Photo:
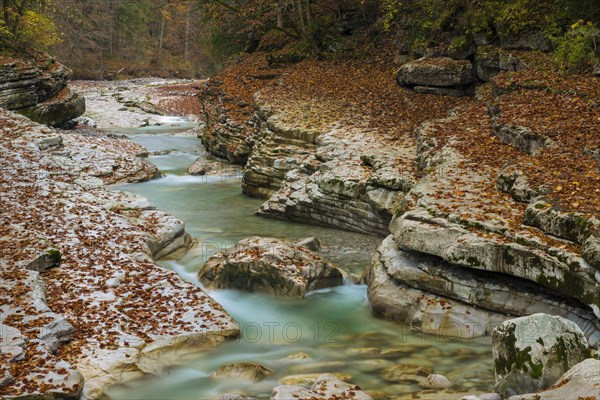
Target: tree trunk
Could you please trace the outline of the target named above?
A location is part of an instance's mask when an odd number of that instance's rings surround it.
[[[283,28],[283,20],[284,4],[284,0],[278,0],[277,5],[277,21],[276,23],[278,28]]]
[[[161,12],[161,23],[159,37],[159,49],[158,47],[159,52],[159,54],[163,47],[164,34],[165,28],[165,18],[163,12]]]
[[[296,0],[296,10],[298,21],[298,25],[303,36],[307,35],[306,34],[306,27],[304,19],[303,0]]]
[[[189,39],[190,25],[190,19],[191,7],[192,6],[188,5],[186,13],[186,17],[185,36],[185,41],[184,58],[187,62],[188,61],[189,49],[189,43],[190,37]]]

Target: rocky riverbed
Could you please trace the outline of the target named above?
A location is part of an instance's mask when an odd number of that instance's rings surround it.
[[[477,80],[458,62],[422,60],[402,68],[397,79],[409,88],[397,88],[388,65],[375,60],[366,70],[363,63],[306,61],[284,68],[271,68],[263,53],[244,56],[208,82],[139,81],[111,83],[80,82],[74,85],[87,99],[90,110],[76,130],[62,131],[39,125],[9,111],[2,111],[2,236],[6,251],[2,258],[2,334],[0,383],[3,396],[99,397],[112,385],[154,373],[190,354],[238,336],[240,331],[230,315],[196,285],[154,263],[158,258],[179,258],[195,244],[180,220],[153,207],[144,197],[107,190],[106,185],[146,181],[161,174],[146,158],[148,151],[118,135],[97,130],[93,125],[122,130],[164,124],[164,114],[193,115],[204,127],[186,134],[199,136],[209,152],[243,167],[242,192],[265,200],[257,212],[261,216],[336,228],[372,236],[364,243],[381,242],[363,276],[373,314],[427,335],[468,339],[492,335],[495,361],[496,391],[505,399],[598,397],[596,349],[600,343],[600,308],[597,128],[598,80],[591,77],[549,77],[529,67],[540,60],[515,52],[512,68],[494,68],[485,54],[478,54]],[[361,372],[374,372],[391,385],[386,393],[368,392],[349,382],[352,378],[331,361],[290,368],[288,361],[271,363],[294,374],[280,378],[270,398],[391,398],[397,389],[401,399],[498,399],[467,379],[407,361],[421,348],[412,343],[410,352],[376,345],[393,339],[382,334],[366,347],[323,347],[324,352],[345,350]],[[241,240],[237,247],[214,254],[199,275],[208,287],[227,287],[303,298],[309,290],[338,285],[350,276],[300,245],[267,238]],[[245,362],[220,367],[214,374],[265,380],[252,394],[274,387],[269,367]],[[211,175],[214,165],[224,165],[202,155],[190,173]],[[479,79],[485,81],[474,98],[442,97],[438,94],[465,95]],[[37,72],[34,91],[51,80],[59,66],[50,66],[47,79]],[[354,79],[340,84],[341,71]]]

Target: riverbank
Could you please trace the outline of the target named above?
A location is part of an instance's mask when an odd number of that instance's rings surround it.
[[[2,111],[2,208],[2,245],[5,250],[2,259],[2,397],[40,396],[51,394],[57,398],[76,397],[81,393],[88,398],[97,398],[111,385],[149,373],[156,373],[184,354],[202,350],[237,336],[240,330],[226,312],[200,289],[156,264],[154,260],[186,251],[193,243],[182,222],[167,214],[157,210],[143,197],[105,190],[107,184],[142,181],[156,177],[160,171],[144,159],[145,149],[123,138],[97,130],[59,131],[42,126],[9,112]]]

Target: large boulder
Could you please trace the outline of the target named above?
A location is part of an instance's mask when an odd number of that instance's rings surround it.
[[[477,81],[472,64],[469,60],[456,60],[445,57],[438,57],[436,58],[423,58],[404,64],[400,69],[397,75],[397,80],[400,85],[405,86],[412,87],[417,91],[423,93],[458,96],[467,94],[469,87]]]
[[[512,396],[508,400],[567,400],[596,399],[600,398],[600,361],[595,359],[590,358],[576,365],[566,373],[549,389],[545,391],[523,395]]]
[[[341,285],[344,277],[341,271],[304,247],[296,244],[273,238],[251,237],[238,242],[235,246],[210,258],[198,273],[200,281],[208,288],[233,288],[282,296],[303,297],[308,292],[317,289]]]
[[[590,357],[591,353],[584,335],[576,324],[560,317],[543,314],[535,314],[530,316],[510,320],[497,327],[492,334],[493,348],[493,353],[495,361],[495,371],[497,384],[495,390],[504,397],[526,393],[536,392],[548,388],[573,366]]]

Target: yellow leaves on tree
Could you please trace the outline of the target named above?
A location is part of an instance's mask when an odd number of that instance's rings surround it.
[[[21,20],[21,30],[18,34],[26,44],[38,49],[46,49],[49,47],[62,41],[53,22],[45,15],[32,11],[26,11]]]

